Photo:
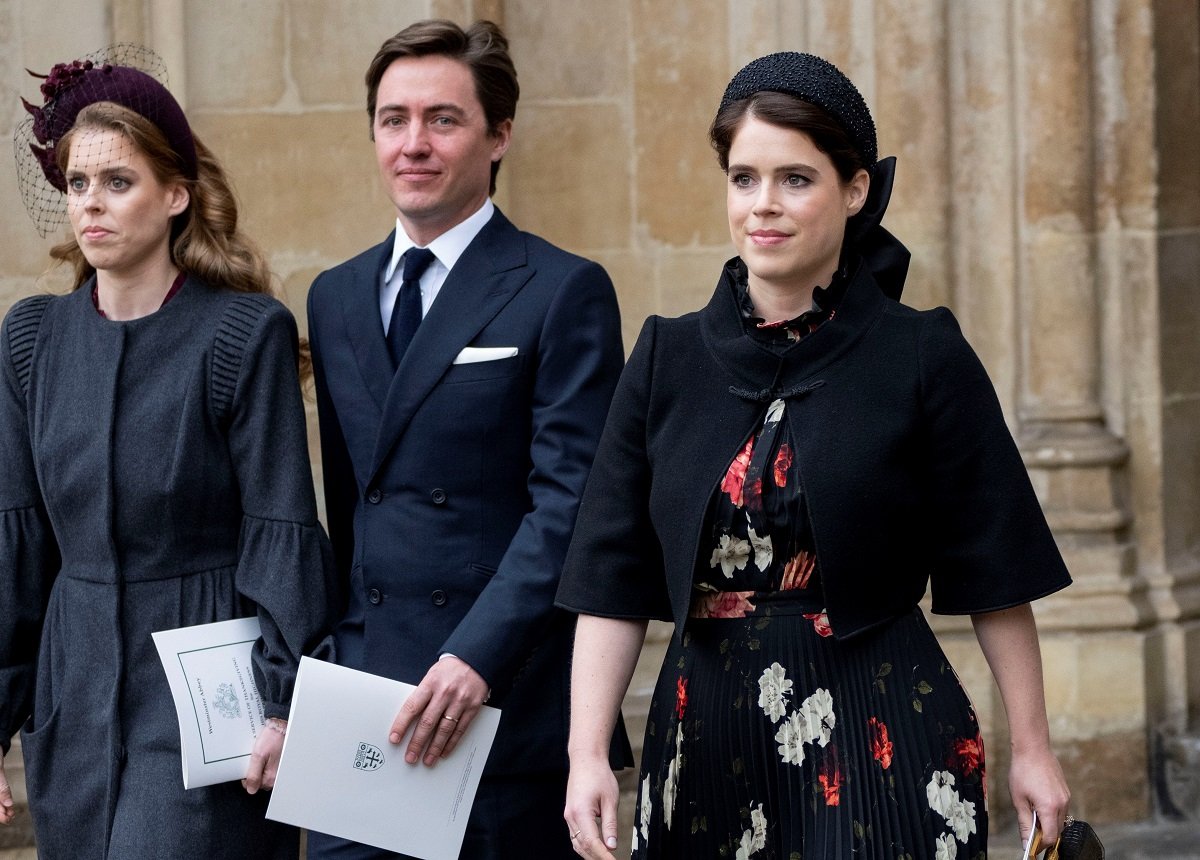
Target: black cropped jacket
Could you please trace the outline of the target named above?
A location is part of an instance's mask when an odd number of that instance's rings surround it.
[[[971,614],[1008,608],[1057,591],[1071,582],[984,368],[946,308],[918,312],[885,296],[866,267],[859,265],[833,319],[780,355],[746,333],[733,286],[736,259],[728,264],[707,307],[676,319],[648,318],[621,378],[578,516],[557,599],[566,610],[609,617],[674,619],[679,636],[686,620],[704,513],[731,459],[761,422],[769,401],[784,396],[807,502],[830,623],[837,638],[851,637],[913,609],[932,582],[932,610],[941,614]]]

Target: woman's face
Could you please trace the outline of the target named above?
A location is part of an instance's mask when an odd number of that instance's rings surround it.
[[[180,183],[160,183],[145,155],[123,134],[108,129],[82,128],[72,137],[66,172],[68,212],[76,239],[88,263],[98,271],[119,275],[131,275],[151,266],[159,265],[167,258],[171,219],[183,211],[188,203],[188,192]]]
[[[780,289],[811,291],[814,286],[827,286],[838,265],[846,220],[862,208],[870,178],[861,169],[850,182],[844,184],[830,159],[802,132],[773,125],[748,114],[733,137],[729,153],[727,211],[733,243],[749,271],[751,288],[759,281]]]

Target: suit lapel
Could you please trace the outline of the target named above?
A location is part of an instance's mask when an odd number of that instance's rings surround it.
[[[379,307],[379,289],[383,271],[392,251],[395,235],[394,230],[387,240],[359,257],[358,265],[352,267],[350,279],[341,295],[345,329],[365,385],[382,412],[393,376],[391,358],[387,349]]]
[[[418,329],[388,388],[373,460],[372,480],[397,441],[404,433],[416,411],[449,367],[463,347],[467,346],[529,279],[534,271],[527,263],[525,244],[519,232],[498,210],[460,257],[442,286],[436,299]],[[387,354],[381,337],[381,349],[386,360]]]

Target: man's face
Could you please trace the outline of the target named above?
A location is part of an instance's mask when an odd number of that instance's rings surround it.
[[[399,219],[412,240],[423,246],[474,213],[488,196],[492,163],[500,160],[510,144],[511,120],[505,120],[494,132],[489,130],[470,69],[463,63],[442,55],[399,58],[388,67],[379,84],[373,127],[377,160],[385,189],[397,210]]]

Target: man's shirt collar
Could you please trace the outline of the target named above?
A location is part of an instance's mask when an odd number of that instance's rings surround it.
[[[427,247],[434,253],[436,259],[447,271],[451,270],[471,242],[492,217],[496,207],[488,197],[478,211],[430,242]],[[394,244],[390,260],[384,272],[383,283],[390,282],[403,254],[416,245],[407,235],[397,218]]]

